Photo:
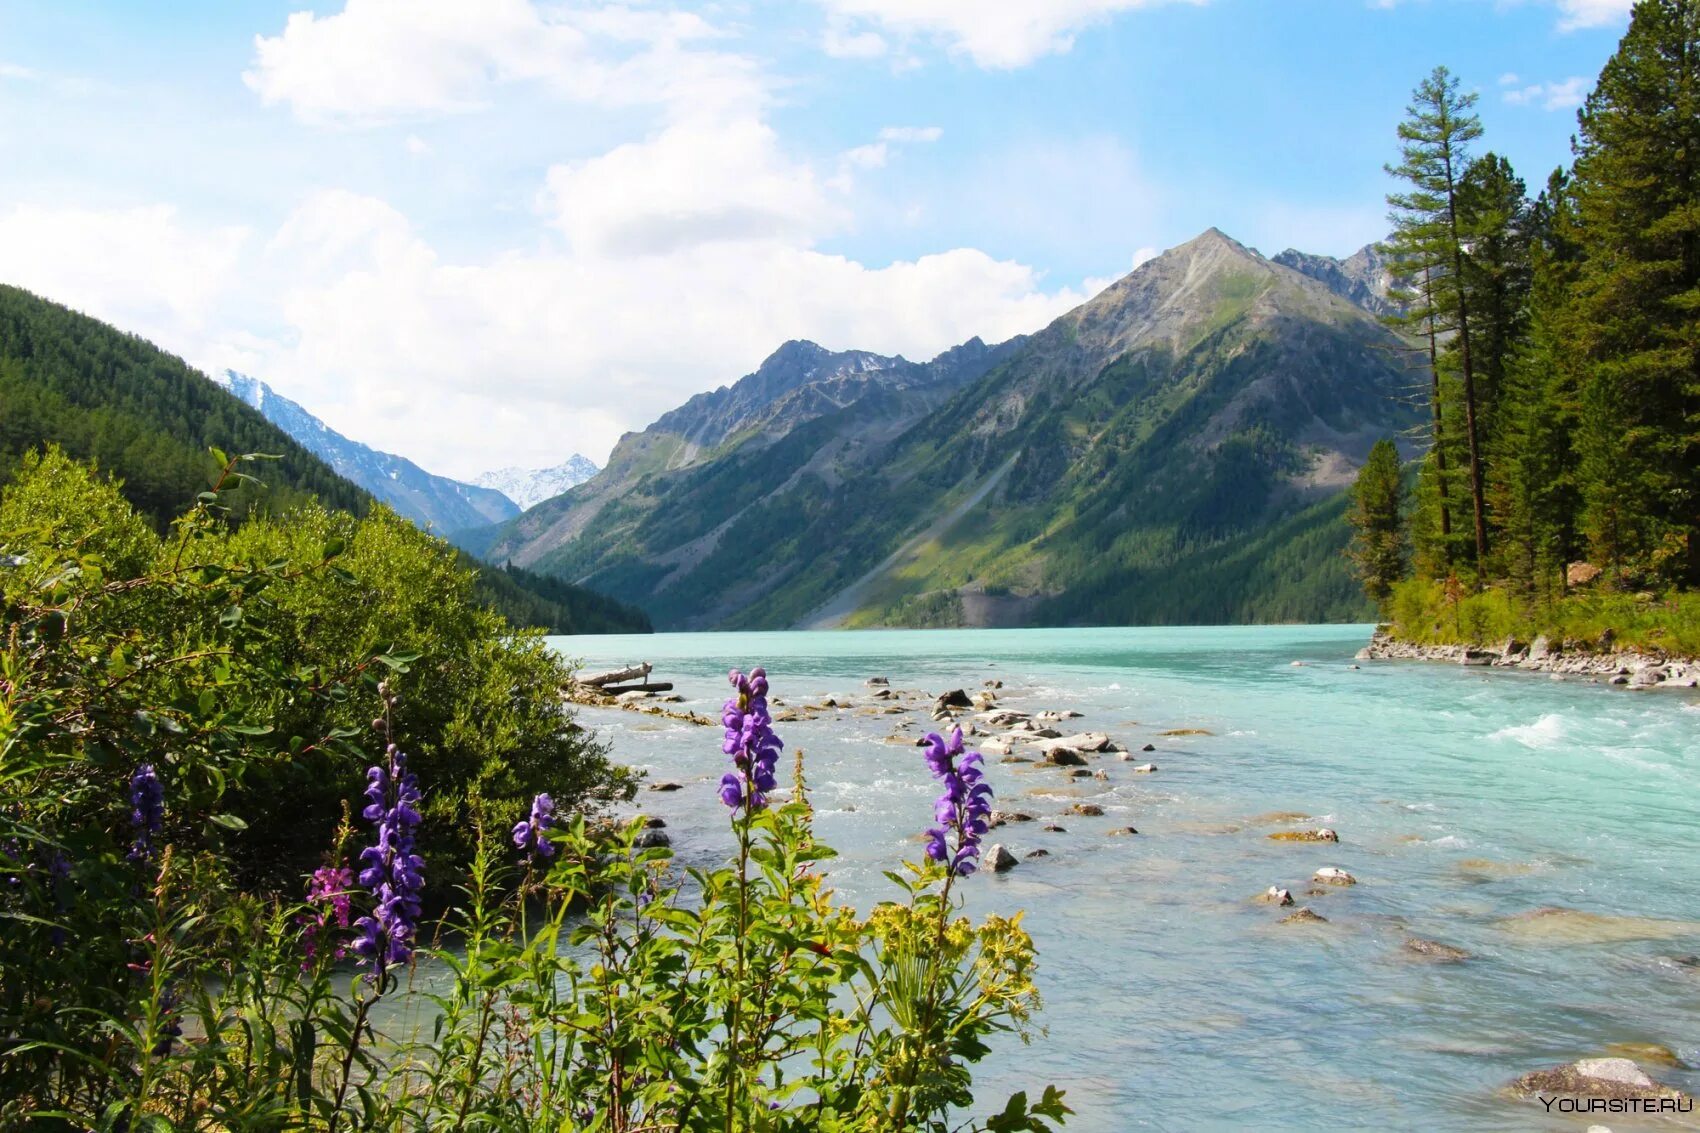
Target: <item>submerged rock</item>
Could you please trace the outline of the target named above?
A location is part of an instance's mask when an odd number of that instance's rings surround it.
[[[1140,750],[1147,753],[1156,751],[1155,745],[1150,743],[1145,743]]]
[[[1581,1059],[1574,1063],[1525,1074],[1508,1085],[1508,1091],[1518,1097],[1549,1097],[1553,1095],[1614,1100],[1664,1100],[1682,1102],[1691,1100],[1680,1091],[1655,1081],[1632,1060],[1625,1058]]]
[[[1044,848],[1039,848],[1029,852],[1026,856],[1028,860],[1043,858],[1050,856],[1050,851]]]
[[[1284,907],[1291,906],[1295,903],[1290,890],[1272,885],[1262,894],[1254,899],[1260,903]]]
[[[662,781],[650,784],[647,789],[656,792],[671,792],[683,789],[683,784],[675,781]]]
[[[995,843],[985,853],[984,862],[986,867],[994,872],[999,873],[1005,872],[1019,864],[1018,859],[1000,843]]]
[[[1145,763],[1132,768],[1131,771],[1135,773],[1149,774],[1158,770],[1157,766],[1153,763]]]
[[[1271,840],[1310,843],[1338,843],[1339,839],[1337,832],[1330,828],[1323,827],[1310,830],[1288,831],[1277,831],[1266,836]]]
[[[1185,736],[1213,736],[1214,732],[1203,728],[1177,728],[1160,732],[1159,735],[1176,737]]]
[[[1292,913],[1281,919],[1278,923],[1283,925],[1294,924],[1324,924],[1329,923],[1326,918],[1314,912],[1307,907],[1302,907],[1297,909]]]
[[[1136,828],[1129,826],[1114,829],[1108,832],[1108,836],[1114,837],[1119,836],[1133,836],[1139,833]]]
[[[1336,867],[1323,867],[1315,872],[1312,879],[1315,883],[1326,885],[1341,886],[1351,886],[1357,884],[1357,879],[1346,870]]]
[[[1604,1052],[1606,1056],[1614,1058],[1624,1058],[1638,1062],[1651,1063],[1674,1069],[1689,1069],[1688,1065],[1669,1047],[1659,1043],[1645,1042],[1619,1042],[1605,1045]]]
[[[1092,803],[1076,803],[1070,808],[1070,812],[1084,816],[1096,817],[1105,814],[1102,806]]]
[[[1547,907],[1503,918],[1497,923],[1504,932],[1526,941],[1562,944],[1592,944],[1672,938],[1700,934],[1700,923],[1633,916],[1622,916],[1594,913],[1563,907]]]
[[[1407,938],[1402,946],[1411,953],[1439,963],[1453,963],[1465,961],[1471,958],[1468,952],[1460,948],[1435,941],[1419,938]]]

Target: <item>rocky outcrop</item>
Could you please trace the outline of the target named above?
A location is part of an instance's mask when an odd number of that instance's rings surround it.
[[[1512,1082],[1507,1089],[1518,1097],[1549,1097],[1596,1098],[1625,1102],[1641,1102],[1631,1112],[1675,1112],[1679,1104],[1692,1102],[1682,1091],[1657,1083],[1634,1062],[1626,1058],[1596,1058],[1526,1074]]]
[[[1369,644],[1356,655],[1360,660],[1409,660],[1549,672],[1556,677],[1572,677],[1637,689],[1700,687],[1700,659],[1672,657],[1664,654],[1631,650],[1600,649],[1576,642],[1556,643],[1542,635],[1526,646],[1512,638],[1493,647],[1419,644],[1395,638],[1385,625],[1374,632]]]

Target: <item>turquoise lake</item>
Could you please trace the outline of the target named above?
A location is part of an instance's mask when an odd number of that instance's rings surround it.
[[[728,667],[767,666],[774,696],[793,706],[831,696],[853,707],[777,726],[789,749],[803,748],[822,838],[841,852],[830,871],[835,887],[861,909],[892,893],[882,871],[917,853],[934,792],[918,750],[888,740],[934,728],[927,714],[872,715],[868,676],[931,695],[1001,679],[1000,708],[1082,712],[1061,730],[1106,732],[1136,756],[1095,761],[1108,780],[1068,779],[1060,769],[987,760],[1001,808],[1057,821],[1067,832],[1047,833],[1036,820],[991,832],[1021,858],[1042,847],[1050,855],[964,885],[969,913],[1024,909],[1041,954],[1042,1027],[1027,1048],[1007,1042],[976,1073],[983,1102],[1054,1081],[1077,1112],[1068,1130],[1365,1129],[1584,1129],[1593,1122],[1504,1097],[1499,1088],[1520,1074],[1629,1043],[1660,1043],[1700,1066],[1700,970],[1682,962],[1700,949],[1700,702],[1691,693],[1638,693],[1527,674],[1414,663],[1353,663],[1369,627],[1301,627],[681,634],[553,639],[592,670],[647,659],[695,711],[717,718]],[[733,842],[713,789],[722,769],[718,730],[616,709],[581,710],[622,760],[685,789],[638,795],[642,810],[665,817],[681,862],[716,860]],[[1282,911],[1252,901],[1271,885],[1285,886],[1329,923],[1281,926]],[[1467,949],[1469,961],[1437,964],[1404,948],[1412,936]],[[1269,833],[1324,824],[1340,832],[1339,845],[1279,843]],[[1312,872],[1327,865],[1348,869],[1360,884],[1307,897]],[[1655,1078],[1700,1093],[1700,1073],[1643,1063]],[[1077,801],[1101,804],[1102,818],[1064,814]],[[1612,1116],[1611,1129],[1671,1128]],[[1594,915],[1525,915],[1552,906]],[[1276,812],[1299,812],[1313,821],[1285,825]],[[1132,824],[1138,837],[1107,836]]]

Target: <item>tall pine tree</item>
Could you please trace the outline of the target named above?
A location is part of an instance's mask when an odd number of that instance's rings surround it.
[[[1388,195],[1393,234],[1386,246],[1403,281],[1422,280],[1428,307],[1411,312],[1414,318],[1452,334],[1450,348],[1455,350],[1460,371],[1463,426],[1474,527],[1474,555],[1479,570],[1484,567],[1488,549],[1484,476],[1471,329],[1471,313],[1465,274],[1466,249],[1473,239],[1460,200],[1461,182],[1470,162],[1469,145],[1482,135],[1480,120],[1471,112],[1477,96],[1460,92],[1458,80],[1444,67],[1438,67],[1415,88],[1406,118],[1397,128],[1401,144],[1401,163],[1386,167],[1391,175],[1407,183],[1409,189]],[[1437,431],[1445,414],[1444,385],[1437,358],[1433,378]]]
[[[1374,445],[1352,488],[1348,517],[1354,529],[1354,538],[1348,550],[1356,576],[1362,581],[1366,595],[1384,607],[1396,582],[1403,576],[1406,563],[1406,544],[1403,523],[1403,477],[1395,444],[1389,439],[1382,439]]]
[[[1595,557],[1624,585],[1653,581],[1700,585],[1700,227],[1700,0],[1640,0],[1633,10],[1629,28],[1580,113],[1573,188],[1582,256],[1575,287],[1575,342],[1586,363],[1580,422],[1584,524]]]

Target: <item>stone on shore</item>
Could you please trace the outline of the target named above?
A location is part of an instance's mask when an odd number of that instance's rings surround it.
[[[1046,748],[1065,748],[1085,752],[1101,752],[1111,749],[1111,740],[1106,734],[1091,732],[1047,740],[1042,746]]]
[[[1051,710],[1039,712],[1034,718],[1040,721],[1047,722],[1061,722],[1068,719],[1081,718],[1082,713],[1072,710]]]
[[[1313,875],[1312,881],[1318,884],[1338,886],[1351,886],[1357,884],[1357,879],[1344,869],[1329,866],[1318,869]]]
[[[995,843],[986,851],[984,859],[985,867],[996,873],[1005,872],[1019,864],[1018,859],[1000,843]]]
[[[1042,762],[1053,766],[1076,767],[1085,766],[1087,761],[1084,755],[1077,751],[1062,747],[1051,747],[1046,750]]]
[[[954,689],[942,694],[937,698],[936,705],[938,709],[961,708],[972,708],[974,704],[964,689]]]

